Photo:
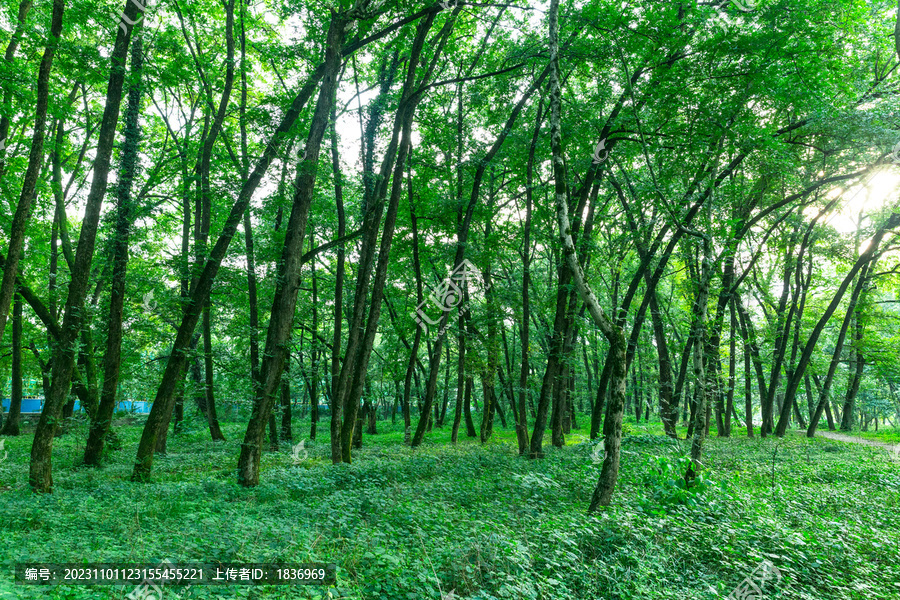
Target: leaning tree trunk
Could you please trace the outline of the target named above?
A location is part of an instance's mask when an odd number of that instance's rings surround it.
[[[828,406],[830,399],[830,392],[836,371],[840,361],[845,340],[858,302],[862,292],[870,265],[866,264],[861,270],[851,295],[849,304],[838,335],[829,368],[825,380],[821,385],[819,391],[820,399],[811,416],[810,422],[806,433],[807,437],[814,437],[822,413]],[[829,429],[834,430],[833,423],[829,422]],[[818,383],[818,377],[815,382]]]
[[[238,197],[227,218],[222,231],[186,303],[171,351],[150,413],[143,430],[131,479],[135,481],[148,481],[151,471],[156,440],[177,389],[178,378],[188,361],[189,349],[194,330],[200,317],[200,313],[233,237],[254,193],[261,182],[262,178],[306,103],[314,92],[323,69],[318,69],[298,93],[273,134],[249,178],[244,182]]]
[[[814,348],[823,330],[840,303],[850,284],[859,271],[875,257],[884,238],[890,231],[900,225],[900,213],[892,213],[873,235],[865,251],[861,254],[845,277],[824,313],[814,327],[803,349],[798,364],[787,385],[785,392],[785,399],[779,420],[775,430],[777,436],[782,437],[786,431],[789,414],[800,382],[811,359]]]
[[[36,112],[28,163],[25,174],[22,188],[9,233],[9,244],[4,263],[2,281],[0,281],[0,337],[2,337],[14,293],[19,261],[24,247],[24,240],[27,226],[30,219],[37,183],[44,160],[43,151],[50,91],[50,74],[54,57],[62,30],[64,0],[54,0],[48,41],[39,68],[36,98]],[[27,12],[27,7],[20,6],[19,15],[22,20]],[[15,50],[15,45],[11,40],[7,53],[10,49]]]
[[[609,505],[618,475],[625,390],[627,341],[621,327],[617,327],[603,311],[596,297],[588,286],[576,254],[576,250],[569,223],[567,199],[568,193],[565,164],[562,151],[562,134],[560,124],[561,98],[559,65],[558,22],[559,0],[551,0],[549,13],[551,141],[555,199],[558,224],[565,258],[571,271],[579,294],[595,323],[610,343],[612,350],[610,357],[613,362],[611,378],[611,394],[609,412],[604,428],[606,435],[604,461],[599,480],[591,501],[589,512],[593,512],[597,507]]]
[[[299,285],[302,248],[307,219],[315,187],[318,156],[333,104],[340,64],[342,39],[347,21],[342,14],[333,13],[327,37],[325,56],[325,73],[313,116],[309,137],[306,144],[306,157],[299,166],[292,209],[286,233],[282,255],[278,268],[277,283],[270,317],[264,354],[260,372],[260,381],[238,461],[238,482],[245,487],[258,486],[263,432],[273,403],[275,390],[281,378],[287,352],[287,344],[291,333]]]

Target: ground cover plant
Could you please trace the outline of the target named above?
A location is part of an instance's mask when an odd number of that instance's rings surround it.
[[[327,440],[304,445],[309,454],[298,459],[289,448],[262,457],[267,482],[249,490],[234,483],[231,455],[237,442],[213,443],[199,430],[174,438],[152,484],[130,484],[127,451],[114,451],[102,471],[74,466],[79,457],[78,435],[58,439],[61,466],[57,493],[36,499],[28,489],[24,437],[7,444],[8,459],[0,465],[0,536],[3,540],[0,598],[121,598],[129,591],[105,586],[44,588],[13,585],[10,568],[14,561],[124,561],[159,560],[253,562],[276,559],[338,563],[338,586],[325,591],[311,587],[173,587],[184,598],[442,598],[546,598],[598,599],[725,598],[761,561],[770,560],[784,577],[765,589],[770,598],[891,599],[900,594],[900,557],[896,543],[900,530],[900,467],[881,449],[806,437],[711,439],[705,487],[686,498],[672,492],[683,472],[678,464],[690,452],[687,445],[661,435],[660,428],[626,423],[620,491],[613,505],[587,518],[583,512],[600,468],[584,432],[573,431],[571,445],[549,451],[543,462],[518,457],[514,432],[501,429],[487,446],[470,439],[448,444],[449,430],[436,431],[424,448],[403,447],[401,428],[382,424],[383,433],[370,436],[353,464],[330,465]],[[139,424],[117,428],[125,447],[138,442]],[[226,435],[237,430],[239,423],[224,423]]]

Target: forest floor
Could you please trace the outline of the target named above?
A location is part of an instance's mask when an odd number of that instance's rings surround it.
[[[169,455],[155,460],[152,484],[133,484],[129,480],[141,423],[119,425],[124,449],[110,452],[104,469],[76,467],[84,445],[86,424],[80,423],[54,444],[54,494],[36,497],[27,488],[30,430],[18,438],[6,438],[0,470],[0,599],[122,599],[134,588],[13,585],[12,575],[15,562],[265,562],[332,562],[338,565],[338,586],[166,587],[163,598],[303,599],[324,598],[409,600],[440,599],[649,600],[726,598],[768,563],[774,565],[761,597],[823,600],[900,598],[900,467],[884,449],[803,436],[748,438],[737,431],[732,439],[708,438],[705,449],[703,483],[685,491],[682,477],[688,445],[662,436],[658,424],[627,424],[621,473],[613,505],[589,517],[585,512],[600,469],[595,448],[580,430],[568,435],[564,449],[548,448],[545,459],[531,462],[516,455],[514,431],[500,429],[485,447],[467,438],[452,447],[448,428],[430,433],[423,447],[413,450],[402,445],[402,426],[379,422],[379,435],[367,436],[352,465],[330,465],[326,423],[319,424],[320,438],[293,453],[289,444],[263,457],[261,485],[249,490],[235,484],[235,467],[243,426],[239,421],[222,424],[228,441],[214,444],[196,419],[185,433],[169,440]],[[295,423],[295,432],[308,431],[309,421]]]

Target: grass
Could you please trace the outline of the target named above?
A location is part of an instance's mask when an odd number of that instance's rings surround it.
[[[54,445],[54,494],[36,497],[26,488],[31,433],[6,440],[7,459],[0,464],[0,598],[122,598],[134,588],[13,585],[14,562],[260,562],[269,560],[335,562],[338,566],[338,586],[333,588],[257,586],[171,588],[183,598],[262,598],[437,599],[452,590],[458,599],[724,599],[765,559],[775,565],[783,578],[766,586],[764,597],[802,599],[895,599],[900,597],[900,469],[883,450],[800,436],[748,440],[740,430],[734,438],[707,440],[705,480],[690,491],[678,483],[688,445],[660,436],[661,426],[627,424],[621,475],[613,506],[589,517],[585,513],[599,470],[584,431],[573,431],[563,449],[548,448],[545,460],[531,461],[517,457],[514,432],[500,429],[485,447],[468,438],[450,446],[448,428],[430,433],[424,446],[414,451],[402,445],[402,428],[379,422],[379,435],[367,436],[352,465],[330,465],[326,423],[319,427],[320,439],[305,448],[310,455],[295,466],[289,447],[263,456],[261,486],[247,490],[235,484],[235,467],[243,424],[224,423],[227,442],[214,444],[200,424],[169,442],[169,455],[155,460],[152,484],[128,482],[141,423],[118,427],[125,448],[113,453],[100,471],[75,466],[84,446],[85,424],[78,424]],[[309,423],[295,424],[305,435]]]
[[[855,431],[849,433],[849,435],[854,435],[862,437],[866,439],[887,443],[894,444],[900,443],[900,429],[888,428],[884,428],[876,432],[873,430],[863,432]]]

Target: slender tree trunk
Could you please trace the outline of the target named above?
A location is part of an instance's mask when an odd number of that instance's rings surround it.
[[[458,314],[458,320],[459,326],[458,345],[457,382],[455,412],[454,413],[454,421],[451,432],[451,441],[454,445],[458,439],[458,433],[461,423],[466,383],[465,368],[466,343],[465,320],[463,314]],[[467,419],[471,419],[467,412]],[[409,427],[405,430],[409,433]]]
[[[854,330],[854,342],[851,347],[850,374],[842,412],[841,431],[848,432],[852,430],[854,418],[854,407],[855,401],[860,385],[864,368],[864,358],[860,350],[864,330],[861,317],[857,312],[854,316],[854,322],[852,326]]]
[[[279,387],[280,394],[281,414],[281,430],[280,435],[282,439],[289,443],[293,442],[292,429],[292,414],[291,397],[290,374],[290,352],[285,358],[285,364]]]
[[[590,439],[596,439],[600,433],[603,422],[604,422],[606,394],[610,384],[613,362],[610,358],[609,352],[607,352],[607,358],[604,363],[604,366],[598,379],[598,383],[596,397],[592,405],[591,416]]]
[[[409,431],[411,427],[411,417],[410,410],[412,381],[418,356],[418,352],[422,336],[422,328],[421,323],[416,329],[405,376],[404,382],[402,406],[404,423],[405,442],[409,443]],[[416,282],[416,298],[417,306],[421,305],[424,299],[421,269],[418,247],[419,245],[417,219],[412,199],[412,181],[411,176],[408,180],[411,224],[413,237],[413,263]]]
[[[526,206],[526,215],[524,225],[524,235],[522,257],[523,268],[522,285],[521,353],[521,365],[519,381],[518,413],[519,418],[516,424],[516,431],[519,454],[524,455],[529,445],[526,404],[529,393],[528,376],[530,367],[529,362],[530,328],[530,298],[529,294],[530,284],[532,208],[533,204],[533,175],[536,147],[540,132],[543,108],[543,99],[540,99],[526,167],[526,188],[525,192]]]
[[[675,423],[677,419],[677,406],[673,406],[674,385],[673,381],[671,360],[661,312],[658,304],[657,293],[654,289],[649,306],[658,358],[660,413],[666,435],[673,438],[677,438]]]
[[[317,337],[319,327],[318,320],[318,280],[315,267],[315,258],[311,263],[312,293],[312,301],[313,321],[312,325],[313,333],[311,337],[311,366],[310,399],[311,411],[310,440],[315,440],[317,424],[319,419],[318,408],[318,387],[319,379],[318,362],[319,354]],[[315,243],[315,234],[313,233],[310,238],[310,248],[314,247]]]
[[[326,67],[322,85],[314,112],[308,140],[305,146],[306,156],[298,169],[294,199],[278,270],[276,289],[268,327],[265,351],[260,370],[260,385],[242,445],[238,466],[238,482],[247,488],[258,485],[263,431],[272,407],[274,391],[281,379],[292,327],[299,286],[301,255],[308,214],[315,186],[317,166],[321,143],[332,109],[340,65],[341,46],[346,22],[342,14],[333,13],[328,33],[325,54]]]
[[[729,346],[729,368],[726,407],[724,419],[724,432],[719,432],[719,436],[730,437],[731,433],[731,418],[734,411],[734,399],[736,383],[736,336],[737,322],[733,302],[728,303],[730,311]]]
[[[694,320],[695,326],[693,350],[694,375],[697,398],[697,405],[694,412],[694,427],[691,448],[691,463],[685,475],[686,482],[689,486],[702,466],[701,462],[703,443],[706,436],[708,423],[707,410],[710,400],[709,395],[713,386],[704,364],[704,349],[706,345],[706,319],[709,288],[712,275],[711,244],[709,238],[703,238],[703,256],[700,271],[700,279],[694,306]]]
[[[3,334],[14,292],[18,266],[24,246],[25,233],[30,219],[37,183],[44,160],[43,148],[45,139],[46,123],[50,92],[49,88],[50,76],[54,57],[62,30],[65,0],[54,0],[50,26],[49,38],[40,63],[37,84],[35,119],[28,161],[22,188],[9,233],[9,243],[3,267],[3,275],[0,284],[0,338]],[[29,6],[20,4],[19,11],[20,22],[17,27],[17,31],[21,36],[21,28]],[[10,61],[18,40],[14,38],[8,46],[6,61]],[[1,132],[4,140],[7,132]],[[119,59],[124,60],[124,53]]]
[[[207,297],[203,311],[203,331],[202,333],[204,345],[204,367],[205,383],[204,388],[207,411],[207,415],[210,432],[213,441],[224,441],[225,437],[221,430],[218,420],[217,411],[214,395],[214,378],[212,354],[211,325],[211,301]]]
[[[331,440],[331,457],[333,465],[340,463],[342,459],[340,434],[342,415],[342,404],[338,400],[338,383],[341,365],[340,360],[343,312],[343,291],[345,255],[345,246],[343,242],[337,247],[337,258],[334,303],[334,320],[332,342],[330,393],[329,405],[331,410],[330,432]],[[330,130],[331,154],[335,199],[338,221],[338,239],[342,238],[346,232],[346,228],[343,198],[343,183],[338,150],[338,142],[336,130],[336,107],[332,106],[330,121]]]
[[[446,413],[449,402],[449,390],[450,368],[450,348],[448,343],[445,349],[446,350],[444,384],[444,394],[439,416],[437,418],[437,427],[442,428],[445,422]]]
[[[125,73],[125,62],[133,29],[141,27],[142,19],[135,27],[118,27],[110,62],[111,66],[105,107],[99,133],[91,187],[86,200],[86,206],[70,281],[63,322],[57,348],[54,355],[50,394],[46,400],[36,430],[32,446],[29,481],[34,492],[52,492],[52,442],[56,431],[61,409],[67,398],[75,367],[75,347],[84,317],[84,302],[87,292],[102,202],[105,197],[116,126],[118,121]],[[62,0],[54,0],[54,13],[51,35],[54,39],[59,37],[62,23]],[[134,3],[127,2],[123,14],[134,22],[138,10]],[[5,308],[0,313],[6,314]]]
[[[467,437],[474,438],[478,435],[474,425],[471,408],[474,384],[473,376],[466,376],[465,389],[463,405],[467,431]]]
[[[132,191],[134,180],[138,173],[140,134],[139,118],[141,107],[142,90],[141,79],[143,54],[141,35],[139,31],[135,36],[131,54],[132,86],[129,91],[128,104],[124,118],[124,135],[125,139],[119,171],[119,180],[116,191],[117,202],[116,227],[113,243],[113,271],[110,289],[110,305],[107,329],[107,344],[104,359],[104,375],[103,386],[98,412],[92,420],[84,455],[84,465],[99,466],[104,445],[116,404],[123,334],[123,314],[129,242],[129,233],[133,223],[135,206]]]
[[[578,260],[569,222],[567,201],[568,187],[562,150],[562,135],[560,123],[561,101],[558,35],[558,22],[559,0],[551,0],[549,15],[551,135],[551,144],[557,218],[566,260],[573,275],[579,295],[586,305],[593,320],[610,342],[611,350],[610,357],[613,361],[611,380],[612,391],[608,417],[604,423],[605,445],[605,457],[599,480],[591,501],[589,512],[595,511],[597,507],[609,504],[617,480],[621,440],[621,429],[625,391],[627,341],[621,328],[616,326],[602,310],[596,297],[587,285]]]
[[[20,432],[19,424],[23,392],[22,363],[22,297],[16,294],[13,306],[12,339],[11,386],[10,409],[0,431],[0,435],[9,436],[18,436]]]

